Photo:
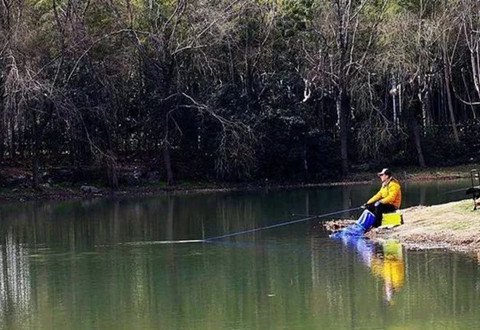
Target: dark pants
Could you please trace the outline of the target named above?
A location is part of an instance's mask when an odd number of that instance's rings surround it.
[[[390,204],[384,204],[380,203],[378,206],[374,206],[374,203],[370,204],[367,204],[367,209],[372,212],[375,216],[375,222],[373,226],[373,227],[377,227],[381,226],[382,218],[383,214],[386,213],[391,213],[396,211],[396,209],[394,205]]]

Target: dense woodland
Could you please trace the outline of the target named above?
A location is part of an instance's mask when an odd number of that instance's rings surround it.
[[[242,181],[263,179],[286,180],[323,180],[347,174],[358,166],[437,166],[480,160],[480,2],[467,0],[71,0],[1,0],[0,6],[0,166],[26,166],[32,173],[34,187],[42,183],[44,171],[54,168],[100,169],[112,187],[121,184],[121,169],[135,167],[158,173],[158,180],[170,183],[186,180]]]

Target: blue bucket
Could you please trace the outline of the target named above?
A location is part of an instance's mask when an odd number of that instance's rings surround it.
[[[349,240],[350,238],[357,237],[362,237],[365,231],[364,227],[363,226],[356,223],[345,228],[330,235],[330,238],[335,239]],[[346,245],[348,245],[347,242]]]
[[[374,224],[375,222],[375,216],[372,212],[368,210],[364,210],[364,211],[359,218],[356,223],[364,228],[365,231],[369,230]]]

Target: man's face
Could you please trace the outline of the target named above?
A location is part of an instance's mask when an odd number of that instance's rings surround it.
[[[389,177],[385,174],[380,174],[379,177],[382,183],[388,180]]]

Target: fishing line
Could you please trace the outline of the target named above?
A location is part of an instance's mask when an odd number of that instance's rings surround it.
[[[463,189],[448,190],[450,191],[443,192],[443,194],[448,194],[458,192],[464,192],[468,189],[465,188],[461,188]]]
[[[129,245],[144,245],[167,244],[173,244],[196,243],[205,243],[226,238],[264,230],[280,227],[307,221],[318,218],[326,217],[338,214],[354,211],[362,208],[357,206],[356,208],[346,209],[338,211],[323,214],[319,215],[309,215],[301,219],[293,220],[266,226],[232,233],[222,235],[208,238],[204,239],[188,240],[169,240],[161,241],[139,242],[123,243]],[[301,216],[296,214],[292,214],[292,216]]]
[[[207,242],[224,238],[229,237],[255,232],[268,229],[275,228],[288,225],[307,221],[318,218],[330,216],[342,213],[346,213],[360,209],[360,206],[355,208],[347,209],[319,215],[312,215],[301,219],[290,221],[280,223],[253,229],[236,232],[205,239],[204,241]]]
[[[204,240],[199,239],[201,240],[175,240],[155,241],[148,241],[130,242],[124,243],[121,245],[139,246],[148,245],[167,244],[176,244],[195,243],[202,243],[206,241]]]

